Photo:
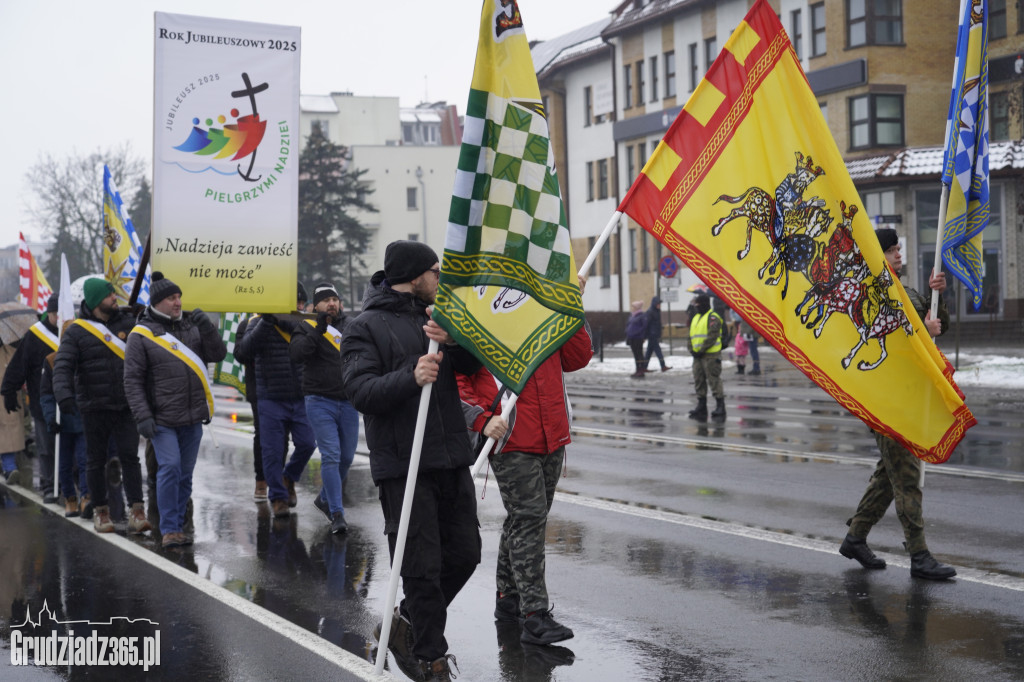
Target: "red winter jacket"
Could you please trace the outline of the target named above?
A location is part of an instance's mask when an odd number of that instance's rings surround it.
[[[571,441],[568,408],[562,373],[576,371],[588,365],[593,355],[590,335],[584,325],[562,347],[541,364],[527,382],[515,405],[511,433],[502,449],[509,451],[544,454],[549,454]],[[488,418],[501,412],[500,405],[495,412],[489,411],[497,393],[495,380],[488,370],[482,368],[472,375],[457,374],[462,401],[481,408],[484,412],[476,417],[471,428],[478,432],[482,430]]]

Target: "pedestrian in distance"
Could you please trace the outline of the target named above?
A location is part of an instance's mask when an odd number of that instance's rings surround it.
[[[316,319],[306,319],[294,329],[289,347],[290,356],[294,363],[303,367],[302,382],[306,413],[321,454],[322,489],[312,503],[328,520],[332,533],[344,533],[347,529],[342,497],[344,484],[350,466],[353,460],[358,437],[359,419],[356,411],[348,400],[342,375],[340,346],[347,321],[337,292],[332,283],[324,282],[314,288],[313,303]]]
[[[632,378],[644,378],[647,364],[643,353],[643,347],[647,329],[648,321],[643,309],[643,302],[638,300],[631,303],[631,313],[626,325],[625,331],[626,341],[633,354],[635,365],[635,372],[629,376]]]
[[[268,495],[274,518],[286,518],[297,504],[296,482],[301,476],[316,446],[315,436],[308,420],[302,389],[302,367],[291,360],[289,346],[297,324],[295,315],[264,314],[250,319],[249,326],[238,347],[241,356],[253,359],[259,408],[260,446],[263,470],[268,488]],[[299,282],[298,314],[303,314],[305,290]],[[287,448],[289,433],[294,444],[294,450],[286,462]]]
[[[737,338],[737,346],[741,336],[746,343],[752,366],[749,375],[760,375],[761,372],[758,347],[759,339],[757,331],[745,319],[738,319]]]
[[[587,367],[593,355],[592,340],[585,325],[538,367],[526,382],[511,413],[507,415],[490,412],[498,393],[498,386],[492,374],[483,367],[471,376],[458,376],[463,401],[477,408],[470,428],[500,442],[489,458],[507,514],[499,540],[496,576],[496,622],[522,623],[521,641],[528,644],[549,645],[572,638],[573,631],[554,619],[546,585],[545,568],[546,523],[563,465],[566,447],[571,441],[570,429],[571,415],[563,375]],[[581,294],[586,280],[580,278]]]
[[[739,331],[740,323],[736,321],[735,326],[734,356],[737,366],[737,374],[741,375],[745,374],[747,358],[749,351],[749,346],[746,339]]]
[[[378,488],[392,562],[394,557],[422,388],[432,383],[422,441],[421,458],[414,485],[407,541],[400,570],[404,595],[390,622],[389,649],[402,672],[417,680],[450,680],[452,660],[445,634],[448,607],[471,576],[480,560],[481,545],[473,480],[469,472],[474,460],[455,373],[473,374],[481,365],[469,351],[460,347],[428,316],[438,289],[440,270],[436,252],[421,242],[401,240],[387,245],[383,270],[374,274],[365,293],[362,312],[349,324],[342,340],[343,380],[351,402],[362,413],[373,481]],[[430,340],[440,343],[438,352],[428,353]]]
[[[688,413],[691,418],[703,421],[708,419],[707,402],[708,387],[716,400],[716,406],[710,417],[716,420],[724,420],[726,416],[723,387],[721,377],[721,362],[722,334],[725,323],[720,315],[712,310],[710,297],[704,292],[696,294],[693,301],[694,313],[690,321],[689,337],[690,351],[693,358],[693,378],[698,405]]]
[[[922,506],[923,494],[920,482],[922,461],[889,436],[874,432],[881,456],[853,516],[846,522],[849,530],[840,547],[840,554],[859,563],[866,569],[885,569],[886,561],[875,555],[866,542],[869,532],[884,515],[890,505],[895,502],[897,516],[903,528],[905,540],[904,545],[911,558],[911,576],[925,579],[940,580],[956,577],[956,570],[951,566],[938,562],[929,551],[925,538]],[[932,318],[930,311],[930,298],[906,286],[907,295],[932,337],[945,333],[949,325],[949,314],[940,295],[939,299],[938,318]],[[890,228],[882,228],[875,231],[888,265],[896,276],[900,275],[903,264],[897,232]],[[929,288],[940,293],[946,288],[945,273],[933,273],[929,279]]]
[[[93,507],[91,513],[95,531],[102,533],[114,532],[108,501],[107,463],[117,461],[130,507],[128,518],[128,531],[139,534],[151,529],[143,504],[141,465],[138,454],[139,434],[124,389],[124,363],[126,340],[136,321],[128,310],[119,308],[114,288],[108,281],[98,278],[88,278],[83,285],[84,296],[77,317],[63,333],[54,363],[53,394],[62,413],[78,410],[82,418],[87,450],[87,481]]]
[[[25,448],[25,417],[23,409],[23,403],[19,389],[14,392],[3,393],[5,409],[0,413],[0,462],[5,480],[8,485],[21,485],[21,476],[18,466],[17,457]],[[13,346],[0,341],[0,371],[6,373],[17,351]]]
[[[657,356],[662,372],[668,371],[672,368],[666,364],[660,344],[663,330],[663,325],[660,308],[661,300],[659,296],[654,296],[651,301],[651,305],[646,312],[647,324],[646,330],[647,348],[642,371],[647,372],[652,353]]]
[[[160,272],[154,272],[151,279],[149,304],[130,333],[126,344],[124,377],[125,391],[141,436],[151,441],[157,463],[156,492],[162,546],[166,548],[192,544],[193,538],[184,532],[187,505],[191,495],[193,474],[202,437],[202,426],[213,418],[213,398],[206,372],[207,364],[221,361],[226,355],[226,346],[211,318],[198,308],[189,313],[182,313],[182,289]]]

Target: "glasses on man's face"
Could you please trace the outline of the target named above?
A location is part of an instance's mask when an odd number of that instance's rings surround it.
[[[439,280],[440,272],[440,268],[431,268],[433,269],[429,269],[429,272],[433,273]]]

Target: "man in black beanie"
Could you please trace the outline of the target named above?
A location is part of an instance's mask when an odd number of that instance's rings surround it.
[[[885,569],[886,561],[875,555],[865,541],[871,529],[884,515],[890,505],[895,501],[897,515],[903,527],[905,538],[904,545],[911,557],[911,576],[934,580],[950,579],[957,574],[952,566],[941,564],[930,554],[925,541],[922,506],[923,494],[920,484],[921,460],[893,439],[876,432],[875,437],[881,453],[881,457],[854,515],[847,522],[849,530],[839,550],[844,557],[856,560],[866,569]],[[940,295],[937,318],[930,315],[930,300],[912,288],[905,287],[906,294],[933,338],[945,333],[949,325],[949,314]],[[890,228],[881,228],[875,231],[887,263],[897,278],[901,273],[903,262],[897,232]],[[941,293],[946,287],[945,274],[932,272],[928,287]]]
[[[23,385],[27,386],[29,401],[29,409],[33,419],[37,458],[39,462],[39,487],[45,503],[57,502],[53,488],[53,472],[55,436],[48,428],[40,404],[40,381],[43,364],[47,355],[56,351],[58,347],[57,313],[58,295],[53,293],[48,301],[46,311],[16,345],[16,350],[4,374],[0,388],[6,411],[10,414],[18,409],[18,392]]]
[[[448,679],[450,655],[444,633],[448,607],[472,574],[480,560],[481,548],[474,487],[469,468],[474,461],[455,373],[473,374],[481,365],[470,352],[454,344],[450,336],[429,317],[429,306],[434,302],[441,274],[436,253],[423,243],[403,240],[387,245],[383,270],[373,275],[364,298],[362,313],[349,324],[341,344],[343,377],[350,402],[364,415],[365,436],[370,453],[371,475],[379,491],[392,560],[394,555],[421,393],[426,384],[432,385],[411,512],[412,518],[400,573],[405,597],[390,622],[389,649],[399,667],[413,679]],[[442,344],[440,352],[427,353],[430,339]]]

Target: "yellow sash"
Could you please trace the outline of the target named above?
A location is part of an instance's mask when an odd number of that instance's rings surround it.
[[[169,352],[173,356],[181,361],[199,377],[203,386],[210,419],[214,414],[214,401],[212,391],[206,371],[206,365],[188,346],[169,333],[158,336],[154,335],[150,329],[143,325],[137,325],[132,329],[131,334],[138,334],[148,339],[158,346]]]
[[[323,333],[323,337],[326,339],[340,352],[340,344],[342,336],[341,332],[332,325],[327,325],[327,330]],[[315,328],[316,324],[315,320],[305,319],[304,321]]]
[[[79,325],[98,339],[112,351],[116,355],[123,360],[125,356],[125,343],[111,332],[104,324],[93,320],[77,319],[73,323]]]
[[[50,347],[54,351],[58,350],[59,342],[58,337],[54,334],[41,322],[36,322],[29,330]]]

